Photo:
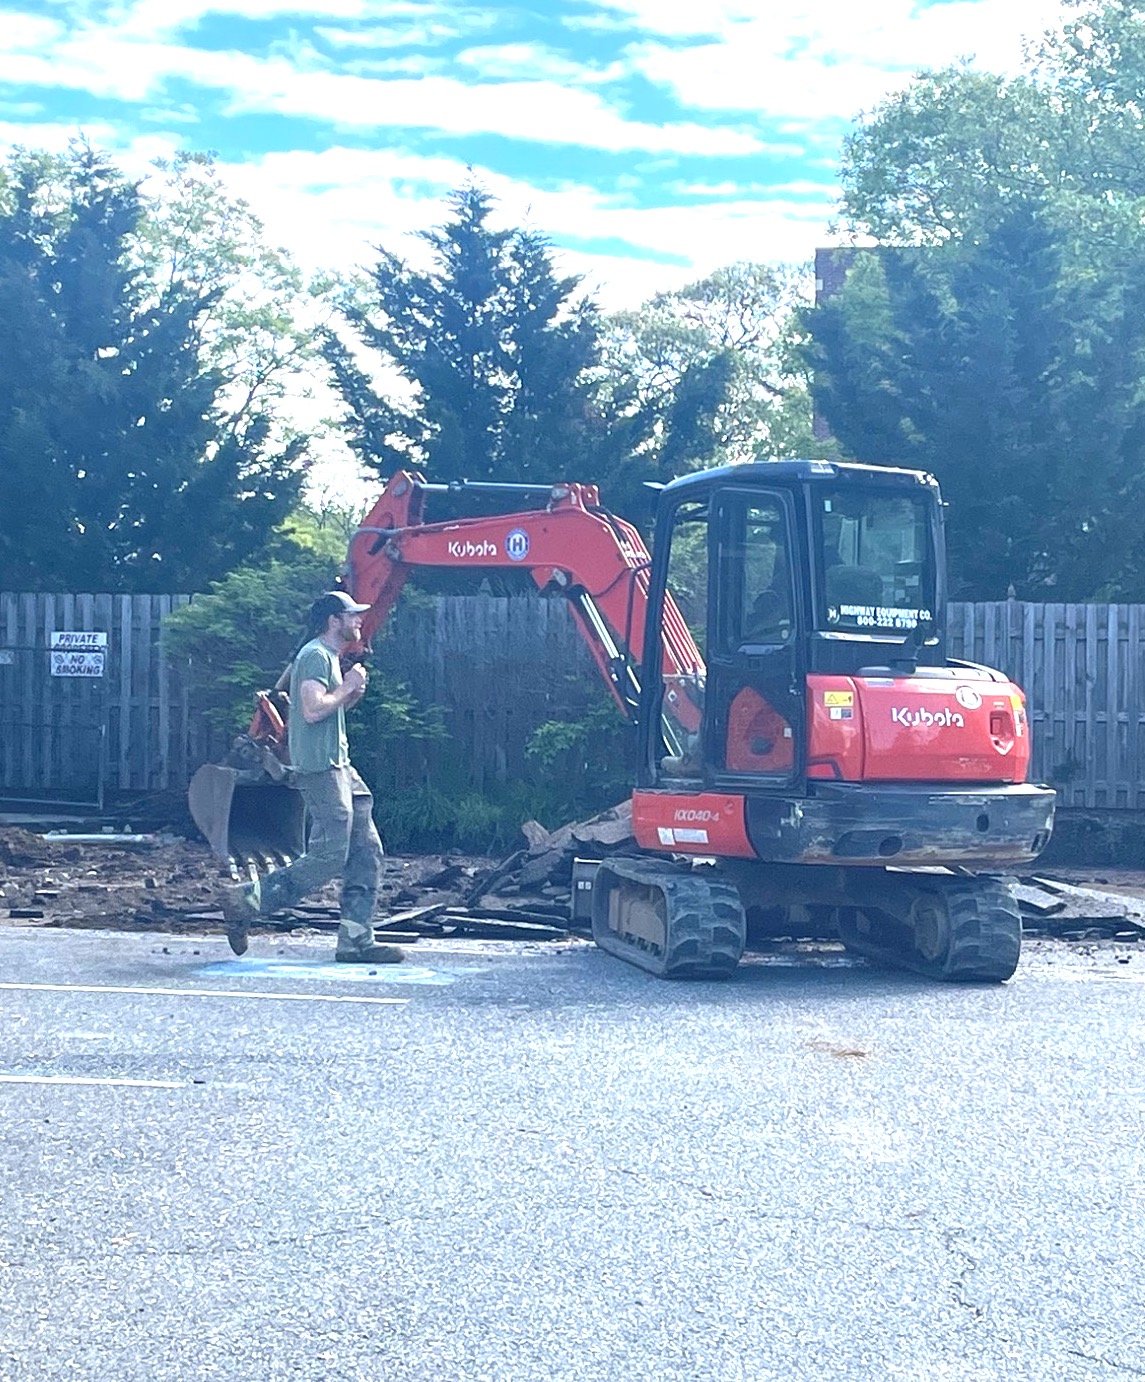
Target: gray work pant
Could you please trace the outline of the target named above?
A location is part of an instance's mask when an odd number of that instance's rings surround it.
[[[338,951],[358,949],[373,943],[373,919],[382,866],[383,847],[372,817],[373,799],[368,787],[351,766],[317,773],[297,774],[293,783],[303,796],[311,826],[307,852],[288,866],[268,873],[261,882],[261,910],[265,913],[297,903],[340,874],[342,881]]]

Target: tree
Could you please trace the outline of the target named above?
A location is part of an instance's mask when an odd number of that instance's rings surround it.
[[[876,235],[885,247],[874,254],[859,252],[842,291],[809,316],[816,403],[846,452],[871,460],[920,466],[936,473],[951,505],[948,526],[954,594],[997,599],[1011,589],[1028,598],[1141,598],[1145,591],[1145,556],[1134,519],[1145,497],[1145,332],[1141,283],[1145,282],[1145,233],[1140,216],[1138,150],[1127,135],[1141,120],[1134,93],[1145,90],[1145,25],[1135,4],[1071,5],[1076,17],[1030,51],[1028,73],[1009,81],[956,69],[924,76],[878,111],[848,142],[844,206],[856,231]]]
[[[1028,207],[1020,207],[979,243],[868,257],[853,270],[845,292],[819,309],[814,324],[818,401],[848,454],[936,473],[950,505],[948,525],[953,594],[959,598],[1002,598],[1011,586],[1024,598],[1080,599],[1131,593],[1139,582],[1137,513],[1145,498],[1145,469],[1140,465],[1143,415],[1138,398],[1145,345],[1139,280],[1123,280],[1116,304],[1084,280],[1062,276],[1062,248],[1055,229]]]
[[[1026,76],[1009,80],[960,68],[925,74],[876,110],[870,121],[859,125],[844,141],[842,210],[853,231],[891,245],[941,244],[973,234],[978,226],[990,226],[1009,207],[1028,198],[1042,198],[1062,182],[1067,141],[1062,140],[1061,115],[1046,92]]]
[[[563,478],[585,479],[594,459],[585,441],[594,432],[591,371],[596,359],[598,315],[592,302],[576,296],[577,279],[557,276],[546,241],[532,232],[494,230],[489,224],[494,202],[482,189],[469,184],[450,197],[451,221],[420,236],[434,264],[423,272],[383,249],[367,284],[350,288],[340,301],[349,339],[328,331],[323,350],[346,406],[351,444],[366,464],[388,476],[395,468],[414,467],[438,482],[459,479],[545,482]]]
[[[810,444],[810,406],[799,362],[791,348],[796,309],[807,300],[807,274],[794,267],[739,262],[677,291],[659,294],[639,309],[610,317],[605,342],[605,392],[621,411],[639,417],[644,449],[654,457],[657,468],[670,474],[762,456],[792,455],[801,428]]]
[[[212,323],[221,320],[231,285],[217,273],[194,279],[173,260],[158,274],[161,227],[148,221],[148,199],[101,156],[81,144],[63,158],[20,152],[9,158],[0,187],[0,512],[0,568],[10,589],[174,591],[197,588],[259,549],[292,505],[300,488],[302,439],[279,435],[257,389],[246,389],[239,406],[226,407],[225,397],[241,380],[241,370],[228,366],[219,334],[211,341]]]

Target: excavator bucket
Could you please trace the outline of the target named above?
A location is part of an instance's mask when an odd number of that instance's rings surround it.
[[[295,789],[273,782],[266,773],[208,763],[197,770],[188,787],[188,803],[193,819],[218,858],[274,863],[296,858],[305,849],[305,826],[303,798]]]

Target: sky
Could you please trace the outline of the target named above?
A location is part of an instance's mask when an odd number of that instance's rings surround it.
[[[447,193],[472,176],[495,196],[503,223],[540,230],[553,244],[561,271],[579,273],[605,308],[629,307],[737,261],[809,262],[816,246],[832,243],[842,139],[854,122],[922,70],[962,60],[997,73],[1018,69],[1024,37],[1035,37],[1060,18],[1059,0],[720,0],[304,0],[0,0],[0,155],[13,146],[60,149],[79,133],[135,176],[178,150],[213,152],[224,179],[263,218],[269,237],[310,270],[342,271],[370,263],[374,245],[417,256],[412,233],[442,223]]]

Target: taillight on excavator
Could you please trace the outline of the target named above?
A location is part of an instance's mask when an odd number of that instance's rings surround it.
[[[989,730],[992,742],[999,753],[1006,754],[1013,749],[1016,735],[1013,715],[1009,709],[995,709],[990,712],[989,723]]]

